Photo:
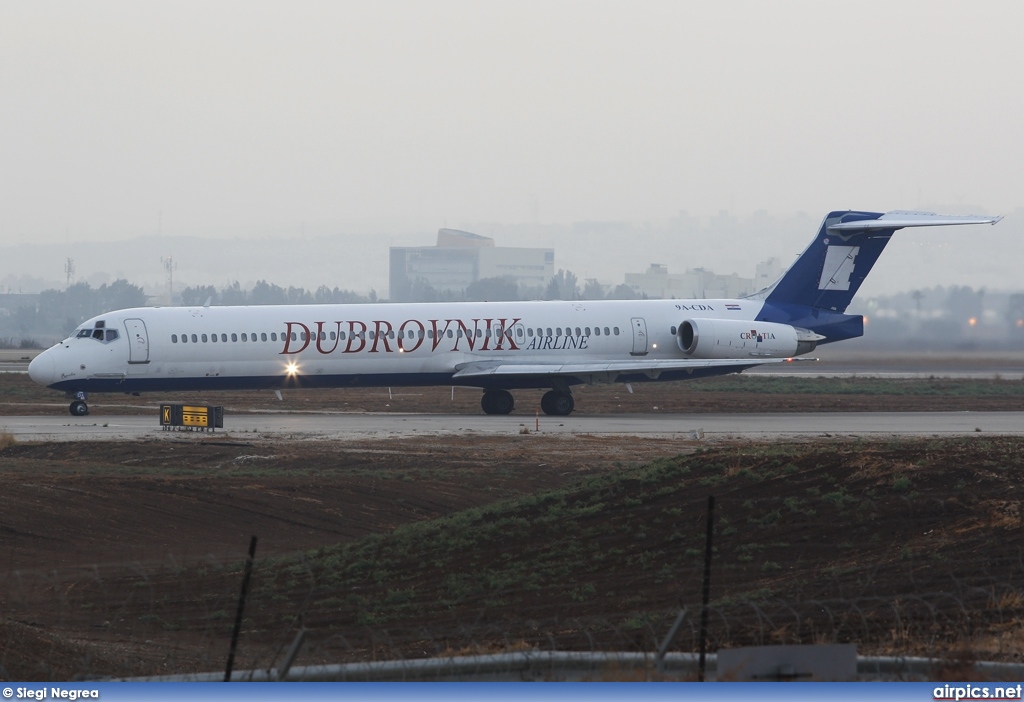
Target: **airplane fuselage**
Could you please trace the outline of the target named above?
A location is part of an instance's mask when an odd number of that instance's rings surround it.
[[[728,339],[729,357],[752,360],[793,355],[776,351],[771,333],[758,335],[756,318],[763,302],[744,300],[661,300],[653,301],[584,301],[150,308],[119,310],[89,320],[32,366],[33,378],[49,387],[71,393],[300,387],[460,385],[504,389],[553,386],[547,374],[456,376],[467,365],[492,362],[547,365],[585,362],[687,359],[678,337],[681,323],[693,319],[723,319],[745,323]],[[675,371],[682,377],[737,371],[713,366]],[[592,372],[563,380],[568,385],[594,381]],[[630,382],[653,379],[639,372]]]

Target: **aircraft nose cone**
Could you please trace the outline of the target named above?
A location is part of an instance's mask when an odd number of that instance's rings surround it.
[[[45,351],[34,358],[30,363],[28,369],[28,374],[33,381],[44,386],[48,386],[53,382],[55,373],[55,364],[52,355]]]

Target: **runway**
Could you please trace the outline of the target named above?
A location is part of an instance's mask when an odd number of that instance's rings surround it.
[[[161,439],[230,440],[234,441],[383,439],[452,434],[465,435],[584,435],[688,438],[708,440],[732,440],[814,439],[836,437],[942,436],[987,434],[1024,435],[1024,412],[859,412],[855,413],[686,414],[574,415],[569,417],[491,416],[379,413],[278,413],[225,415],[225,428],[214,432],[166,431],[158,426],[158,416],[91,416],[83,418],[52,416],[0,417],[0,432],[8,432],[20,441],[72,441]]]

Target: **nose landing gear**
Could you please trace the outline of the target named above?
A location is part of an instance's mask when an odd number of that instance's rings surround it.
[[[69,407],[70,415],[78,417],[89,415],[89,409],[86,401],[87,397],[84,392],[78,392],[74,394],[74,401],[72,401]]]

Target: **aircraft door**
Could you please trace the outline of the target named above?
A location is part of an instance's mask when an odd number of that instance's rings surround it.
[[[648,354],[648,341],[646,323],[643,318],[632,318],[631,322],[632,326],[633,341],[632,356],[643,356]]]
[[[144,321],[141,319],[127,319],[125,322],[129,345],[129,364],[137,365],[149,363],[149,346],[148,335]]]

